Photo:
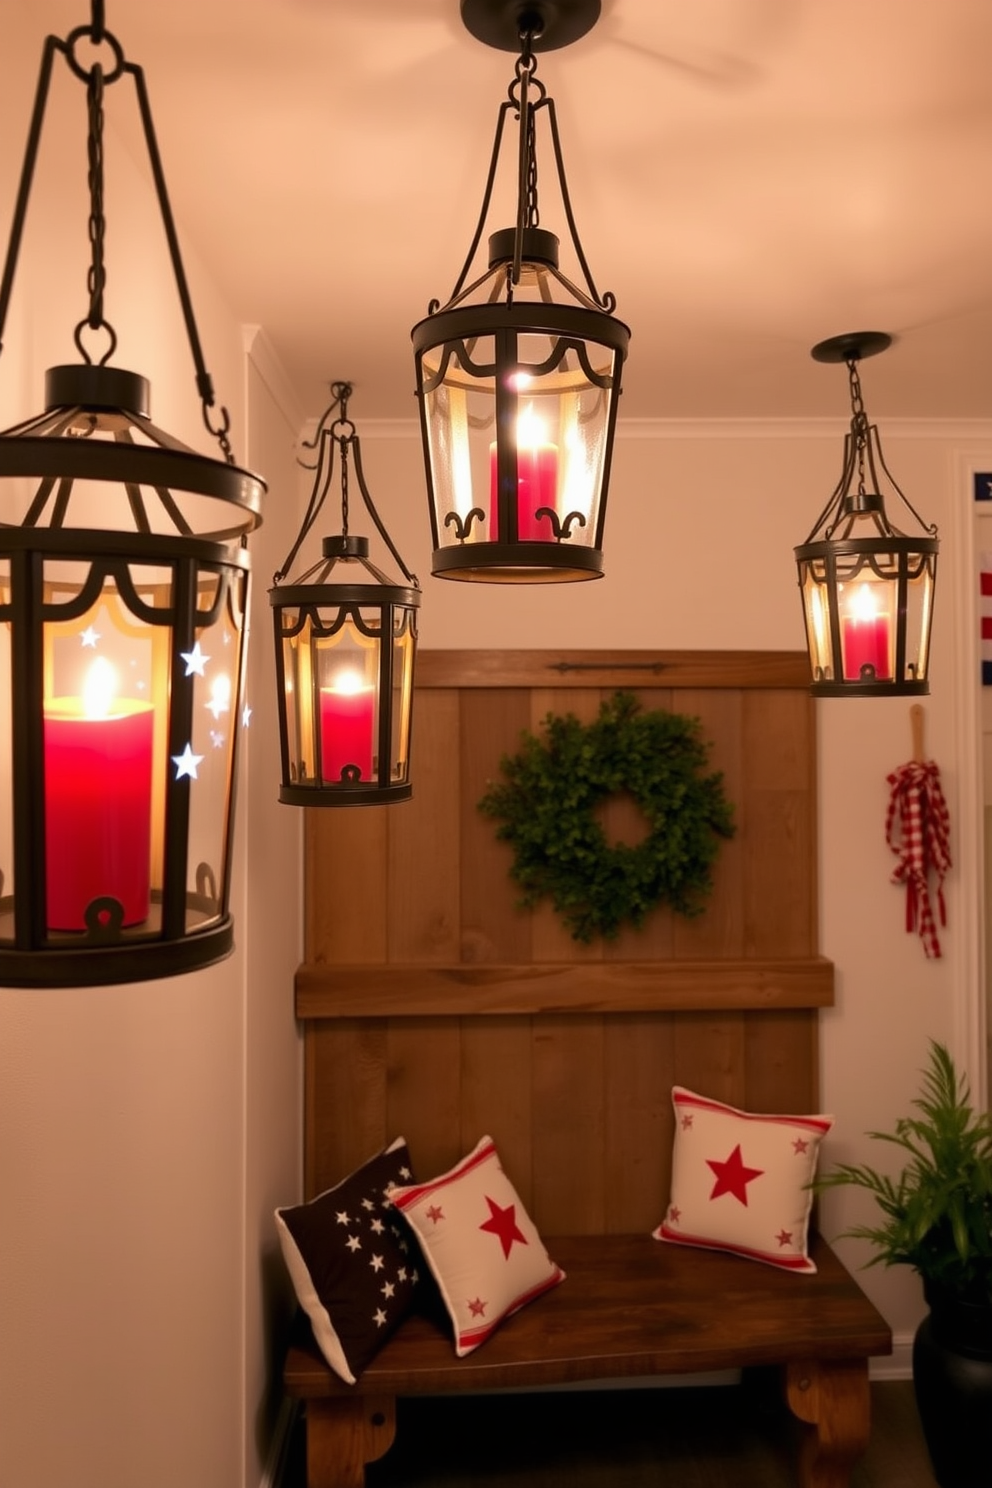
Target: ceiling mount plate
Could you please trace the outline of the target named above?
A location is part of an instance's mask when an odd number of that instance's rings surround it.
[[[886,333],[871,331],[849,333],[824,340],[812,347],[811,356],[818,361],[828,363],[847,362],[852,359],[856,361],[881,353],[891,345],[893,338]]]
[[[461,19],[468,31],[485,44],[505,51],[520,52],[521,20],[533,25],[535,52],[554,50],[570,45],[588,33],[600,18],[601,0],[466,0],[460,0]]]

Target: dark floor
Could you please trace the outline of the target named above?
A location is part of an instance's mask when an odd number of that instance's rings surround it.
[[[410,1400],[399,1401],[396,1441],[384,1458],[367,1469],[368,1488],[593,1488],[795,1488],[794,1422],[788,1412],[761,1392],[719,1387]],[[911,1381],[872,1385],[872,1437],[868,1451],[852,1473],[851,1488],[936,1488],[917,1416]],[[301,1434],[298,1428],[291,1469],[284,1488],[300,1488],[305,1483]]]

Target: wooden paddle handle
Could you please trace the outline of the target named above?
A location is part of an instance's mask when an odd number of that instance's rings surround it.
[[[924,710],[921,704],[917,703],[910,706],[910,715],[912,738],[912,753],[913,761],[917,763],[925,763],[924,736]]]

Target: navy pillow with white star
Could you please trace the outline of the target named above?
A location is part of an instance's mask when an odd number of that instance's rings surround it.
[[[309,1318],[317,1344],[333,1371],[351,1385],[413,1306],[420,1286],[420,1252],[405,1222],[385,1200],[392,1187],[411,1183],[412,1175],[406,1142],[401,1137],[336,1186],[306,1204],[274,1211],[283,1255],[299,1302]]]

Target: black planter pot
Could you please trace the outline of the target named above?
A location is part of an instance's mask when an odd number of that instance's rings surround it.
[[[913,1376],[918,1409],[935,1476],[942,1488],[988,1488],[992,1480],[992,1304],[959,1301],[925,1282],[925,1295],[931,1311],[917,1329],[913,1352]]]

